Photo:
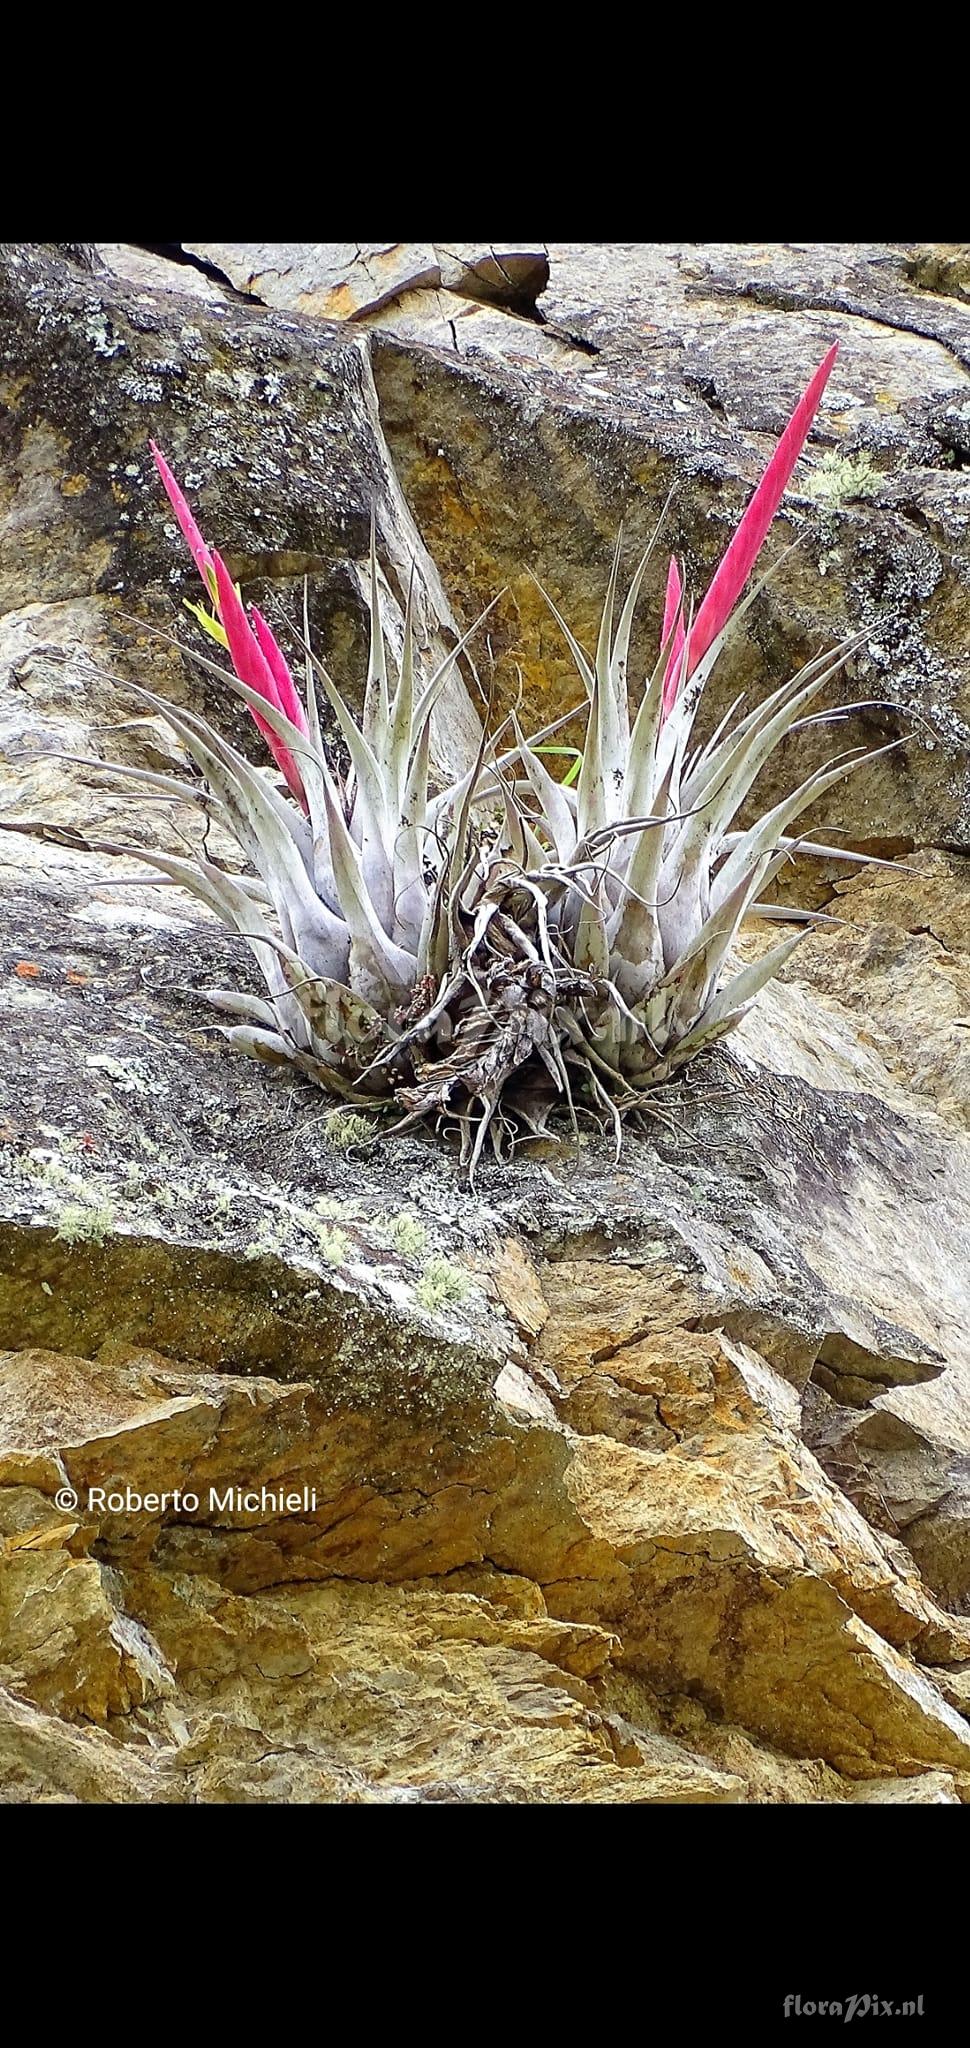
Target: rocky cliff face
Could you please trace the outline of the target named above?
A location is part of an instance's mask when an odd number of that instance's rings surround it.
[[[0,262],[0,1162],[0,1787],[13,1800],[956,1802],[970,1789],[970,946],[968,931],[970,260],[960,248],[494,245],[6,247]],[[150,627],[178,630],[184,561],[146,455],[149,434],[169,452],[247,593],[295,618],[307,575],[314,631],[349,691],[359,685],[362,576],[372,502],[389,594],[401,604],[416,559],[423,655],[431,661],[504,583],[490,644],[454,685],[434,734],[442,769],[467,757],[485,685],[547,717],[569,706],[567,671],[525,571],[530,566],[587,638],[621,517],[632,554],[677,479],[672,537],[700,585],[806,375],[834,337],[843,344],[819,424],[771,546],[805,532],[730,656],[714,718],[741,688],[760,694],[848,626],[868,635],[844,692],[849,740],[908,736],[818,817],[894,868],[794,870],[786,890],[838,917],[809,937],[735,1037],[658,1099],[655,1126],[623,1149],[549,1142],[466,1191],[452,1155],[421,1134],[359,1152],[310,1084],[230,1055],[199,992],[247,973],[230,939],[193,903],[89,842],[195,841],[200,819],[62,755],[170,767],[172,735],[132,711],[126,677],[205,709],[248,751],[259,747],[242,714]],[[658,581],[644,593],[644,636],[658,614]]]

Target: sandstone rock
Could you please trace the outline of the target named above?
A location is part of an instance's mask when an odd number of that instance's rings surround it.
[[[932,1772],[902,1782],[898,1780],[876,1781],[856,1788],[851,1796],[854,1803],[877,1804],[959,1804],[959,1797],[954,1788],[953,1778],[948,1773]]]
[[[284,1584],[430,1581],[481,1568],[537,1588],[542,1642],[573,1623],[571,1666],[607,1698],[610,1671],[630,1669],[662,1700],[689,1691],[760,1744],[826,1762],[838,1780],[966,1768],[967,1729],[927,1671],[970,1659],[966,1625],[934,1604],[897,1540],[870,1528],[799,1441],[799,1388],[848,1346],[862,1401],[965,1398],[959,1295],[964,1138],[942,1144],[888,1076],[886,1105],[873,1092],[880,1066],[832,1013],[825,1065],[794,988],[779,988],[720,1067],[684,1090],[673,1130],[629,1142],[621,1170],[564,1152],[504,1174],[490,1168],[472,1205],[447,1154],[416,1138],[349,1165],[317,1140],[313,1093],[216,1051],[194,1017],[191,981],[210,981],[224,936],[180,907],[149,927],[138,971],[139,889],[110,894],[127,924],[101,923],[104,890],[61,867],[35,876],[15,926],[36,976],[7,971],[7,1215],[0,1303],[8,1346],[3,1474],[16,1493],[121,1484],[162,1492],[190,1473],[221,1491],[239,1474],[321,1487],[320,1514],[269,1517],[97,1516],[68,1535],[71,1570],[44,1551],[14,1559],[12,1610],[28,1569],[57,1616],[65,1573],[86,1568],[97,1597],[71,1603],[71,1659],[92,1685],[84,1718],[120,1713],[124,1667],[104,1602],[104,1569],[123,1575],[118,1612],[147,1636],[155,1691],[137,1710],[168,1716],[164,1672],[183,1682],[186,1651],[159,1626],[156,1602],[172,1583],[213,1583],[235,1599],[233,1641],[251,1601]],[[416,1295],[422,1257],[434,1249],[469,1273],[465,1300],[429,1319]],[[328,1751],[330,1777],[252,1796],[363,1796],[345,1755]],[[17,1680],[69,1711],[61,1664],[39,1673],[13,1631]],[[426,1254],[395,1254],[385,1221],[400,1206],[424,1219]],[[903,1244],[921,1188],[931,1202],[940,1251]],[[191,1796],[237,1796],[246,1776],[244,1755],[230,1779]],[[344,1242],[338,1265],[326,1255],[335,1224]],[[953,1309],[942,1323],[938,1306],[948,1275]],[[560,1797],[577,1795],[564,1757]]]
[[[377,309],[405,289],[440,282],[440,269],[431,245],[395,244],[272,244],[192,243],[183,247],[221,269],[235,287],[268,305],[323,319],[349,319]]]
[[[909,1089],[935,1103],[943,1115],[966,1127],[970,1120],[970,930],[966,910],[970,870],[966,860],[951,853],[928,852],[911,855],[904,873],[871,870],[837,885],[829,906],[838,916],[839,926],[818,928],[798,954],[798,978],[857,1023],[886,1066]]]
[[[908,273],[922,290],[965,299],[970,298],[970,246],[957,244],[953,245],[928,244],[915,249],[907,264]]]
[[[578,1443],[558,1425],[522,1429],[493,1408],[487,1432],[466,1423],[445,1464],[434,1425],[402,1414],[396,1427],[320,1359],[319,1378],[293,1384],[195,1372],[116,1342],[91,1359],[25,1350],[4,1361],[0,1493],[9,1535],[0,1562],[0,1596],[14,1618],[23,1613],[23,1571],[31,1567],[32,1656],[7,1624],[8,1685],[65,1721],[120,1725],[127,1715],[172,1798],[385,1797],[405,1786],[433,1798],[721,1801],[746,1797],[746,1776],[704,1762],[704,1740],[687,1748],[661,1726],[669,1629],[681,1603],[691,1612],[692,1657],[701,1656],[700,1698],[719,1706],[719,1656],[699,1625],[728,1594],[743,1630],[776,1599],[784,1608],[782,1671],[790,1672],[796,1613],[828,1664],[822,1693],[801,1675],[799,1720],[789,1702],[763,1709],[770,1739],[782,1731],[803,1755],[826,1753],[855,1779],[890,1761],[899,1771],[944,1762],[966,1771],[970,1732],[935,1686],[830,1595],[803,1547],[753,1515],[715,1467],[626,1453],[604,1436]],[[115,1639],[138,1651],[144,1684],[137,1697],[105,1692],[100,1670],[79,1654],[79,1619],[90,1615],[89,1581],[98,1584]],[[628,1666],[659,1684],[646,1727],[615,1713],[608,1678]],[[226,1499],[249,1472],[267,1486],[307,1493],[296,1515]],[[41,1492],[46,1471],[75,1490],[80,1505],[61,1521]],[[725,1700],[730,1717],[753,1676],[736,1642]],[[260,1774],[253,1721],[264,1738],[298,1753]],[[680,1558],[678,1594],[664,1566],[662,1608],[656,1609],[658,1563],[672,1542]],[[185,1497],[128,1511],[111,1494],[176,1493]],[[815,1772],[814,1797],[845,1796],[838,1775]],[[890,1571],[871,1538],[868,1546],[891,1611]],[[75,1587],[48,1609],[37,1604],[38,1586]],[[54,1776],[72,1778],[79,1755],[68,1743]],[[74,1679],[70,1697],[51,1686],[67,1663]],[[538,1778],[529,1757],[541,1727],[544,1764]],[[686,1637],[673,1661],[693,1684]],[[851,1594],[865,1593],[864,1568],[845,1580]],[[868,1734],[846,1735],[850,1712]],[[794,1496],[791,1529],[803,1525]]]
[[[899,1171],[912,1193],[919,1132],[864,1114],[865,1150],[838,1142],[813,1155],[813,1210],[796,1185],[807,1147],[759,1137],[761,1174],[732,1199],[724,1161],[756,1154],[757,1068],[726,1089],[717,1124],[703,1092],[694,1104],[694,1144],[631,1145],[604,1224],[592,1160],[580,1179],[565,1161],[494,1177],[483,1207],[470,1207],[447,1160],[419,1140],[354,1169],[351,1200],[344,1160],[304,1140],[293,1186],[292,1087],[176,1033],[156,995],[138,993],[133,1016],[157,1021],[131,1030],[118,937],[94,926],[95,986],[65,987],[79,1031],[110,1051],[59,1062],[66,964],[85,932],[63,890],[50,924],[31,933],[45,970],[34,982],[10,976],[14,1043],[18,1002],[26,995],[43,1098],[16,1091],[45,1144],[13,1143],[3,1309],[8,1343],[55,1345],[53,1356],[20,1350],[9,1362],[7,1413],[31,1416],[4,1444],[12,1486],[127,1484],[163,1490],[188,1469],[214,1485],[242,1467],[301,1485],[326,1472],[325,1513],[255,1528],[124,1518],[82,1527],[81,1555],[226,1585],[245,1600],[292,1577],[295,1543],[301,1579],[448,1577],[485,1559],[542,1589],[543,1610],[618,1640],[609,1662],[641,1671],[663,1694],[695,1687],[707,1704],[767,1740],[859,1775],[963,1763],[959,1717],[891,1644],[933,1661],[967,1659],[969,1642],[924,1593],[904,1553],[873,1534],[797,1441],[798,1389],[813,1353],[851,1327],[858,1361],[884,1379],[938,1371],[940,1355],[915,1328],[919,1301],[911,1276],[903,1300],[876,1278],[893,1260],[871,1235],[902,1214]],[[438,1244],[477,1275],[465,1302],[429,1325],[415,1296],[415,1261],[390,1254],[379,1217],[400,1174]],[[508,1366],[536,1375],[538,1418],[491,1405]],[[844,1270],[849,1223],[868,1175],[851,1303],[826,1242],[826,1204]],[[208,967],[203,925],[197,947],[152,927],[149,986],[164,989],[166,945]],[[172,1659],[138,1581],[127,1613],[157,1642],[161,1669]],[[767,1661],[776,1641],[803,1643],[789,1695]],[[337,1270],[321,1255],[319,1226],[332,1227],[335,1202],[348,1253]],[[837,1116],[840,1099],[800,1086],[800,1115]],[[718,1652],[726,1601],[746,1627],[723,1667]],[[799,1660],[819,1660],[838,1713],[814,1697]],[[774,1333],[794,1386],[764,1362]],[[169,1360],[110,1350],[111,1343],[166,1351]],[[662,1560],[681,1556],[677,1599]],[[507,1235],[509,1210],[534,1249]],[[798,1044],[790,1013],[783,1034],[789,1056]],[[260,1212],[275,1195],[271,1235]],[[746,1228],[725,1231],[732,1209]]]
[[[900,1267],[918,1263],[929,1279],[921,1326],[929,1341],[948,1345],[947,1329],[962,1352],[960,1300],[969,1262],[949,1199],[938,1212],[930,1186],[944,1187],[963,1147],[946,1144],[946,1126],[967,1130],[966,1052],[960,1014],[967,1008],[966,861],[949,854],[913,855],[904,873],[870,871],[841,886],[832,904],[840,923],[814,932],[798,952],[797,980],[781,977],[786,996],[809,990],[815,1022],[809,1062],[803,1055],[797,1070],[818,1072],[818,1026],[828,1019],[843,1048],[850,1033],[861,1061],[872,1061],[870,1081],[885,1099],[914,1113],[928,1137],[934,1126],[943,1145],[920,1198],[915,1185],[899,1197],[911,1251],[900,1245]],[[826,1466],[878,1526],[903,1537],[936,1595],[960,1613],[967,1610],[968,1500],[970,1493],[970,1412],[966,1404],[967,1366],[946,1373],[932,1389],[929,1382],[875,1393],[859,1379],[832,1374],[830,1347],[822,1347],[814,1374],[831,1399],[819,1402],[817,1386],[805,1418],[808,1439]],[[762,1027],[754,1017],[743,1028],[752,1042]],[[916,1316],[921,1284],[907,1296]],[[796,1041],[790,1037],[784,1060],[796,1058]]]
[[[299,244],[295,245],[204,243],[184,244],[186,250],[222,270],[234,286],[267,304],[286,310],[328,319],[359,319],[398,304],[405,295],[444,292],[509,307],[531,306],[548,281],[549,266],[544,247],[501,243],[489,244]]]

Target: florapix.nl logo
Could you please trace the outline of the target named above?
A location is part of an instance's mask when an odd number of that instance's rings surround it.
[[[814,1998],[788,1993],[781,2002],[784,2019],[821,2017],[840,2020],[845,2023],[865,2018],[924,2016],[924,1998],[922,1993],[908,1999],[883,1998],[873,1993],[853,1993],[841,1998]]]

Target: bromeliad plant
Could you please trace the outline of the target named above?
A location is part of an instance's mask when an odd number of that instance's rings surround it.
[[[659,658],[637,703],[629,703],[627,669],[635,609],[658,534],[654,534],[618,611],[618,542],[594,656],[589,659],[552,603],[586,694],[586,731],[579,767],[559,782],[546,765],[552,728],[525,739],[514,714],[481,741],[477,758],[457,785],[433,791],[429,756],[431,717],[468,635],[430,678],[418,679],[410,593],[399,661],[389,662],[373,534],[370,567],[370,656],[360,723],[310,646],[304,599],[305,688],[302,699],[273,630],[255,607],[248,613],[219,553],[208,548],[166,460],[152,443],[157,469],[214,608],[195,615],[228,652],[234,673],[207,663],[249,708],[283,779],[281,788],[201,718],[143,690],[138,694],[172,725],[202,778],[198,785],[158,778],[169,793],[190,794],[232,828],[250,875],[228,873],[203,853],[190,860],[129,848],[199,898],[251,947],[266,984],[266,998],[215,989],[209,1000],[238,1020],[224,1029],[231,1044],[260,1058],[292,1063],[332,1093],[361,1107],[397,1104],[397,1130],[424,1118],[458,1129],[471,1175],[488,1136],[500,1158],[522,1137],[539,1134],[556,1104],[620,1131],[624,1117],[650,1106],[650,1092],[735,1023],[803,936],[799,930],[750,965],[732,968],[731,949],[744,916],[771,909],[758,898],[793,850],[834,853],[791,837],[799,813],[866,757],[862,748],[835,757],[742,831],[734,823],[763,766],[785,735],[818,718],[818,695],[860,643],[855,639],[816,659],[742,716],[740,699],[704,746],[691,744],[698,704],[730,629],[757,592],[738,603],[811,425],[836,353],[832,347],[801,399],[696,614],[686,610],[680,568],[670,560]],[[322,734],[318,690],[328,706],[350,765],[344,770]]]

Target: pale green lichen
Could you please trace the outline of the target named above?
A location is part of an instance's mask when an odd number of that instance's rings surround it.
[[[403,1211],[389,1218],[383,1225],[382,1233],[388,1243],[401,1254],[408,1257],[416,1256],[424,1250],[428,1241],[428,1234],[423,1224],[411,1212]]]
[[[338,1265],[346,1263],[350,1250],[349,1240],[344,1232],[334,1228],[321,1227],[317,1233],[317,1242],[322,1256],[331,1264]]]
[[[417,1300],[432,1314],[442,1307],[461,1302],[469,1291],[469,1279],[464,1270],[453,1265],[443,1257],[433,1256],[427,1261],[416,1289]]]
[[[21,1170],[33,1180],[54,1188],[68,1189],[83,1196],[86,1191],[84,1180],[68,1170],[49,1154],[38,1148],[32,1148],[21,1163]]]
[[[159,1086],[146,1079],[143,1063],[133,1058],[122,1060],[107,1054],[96,1054],[88,1057],[85,1062],[86,1068],[104,1071],[123,1093],[141,1094],[158,1094],[164,1092]]]
[[[102,1245],[115,1223],[115,1210],[111,1204],[104,1203],[87,1207],[80,1204],[66,1205],[60,1213],[55,1238],[71,1245],[86,1241]]]
[[[273,1203],[272,1211],[260,1218],[257,1236],[244,1247],[244,1257],[251,1259],[272,1255],[285,1258],[298,1254],[298,1237],[309,1238],[315,1251],[329,1264],[338,1265],[346,1263],[351,1253],[350,1242],[345,1232],[324,1222],[310,1210],[281,1198]]]
[[[372,1137],[374,1129],[373,1121],[354,1112],[332,1111],[322,1119],[322,1134],[326,1143],[334,1149],[343,1150]]]
[[[244,1255],[248,1260],[269,1255],[284,1256],[292,1247],[292,1233],[283,1217],[276,1214],[268,1214],[259,1218],[258,1235],[244,1247]]]
[[[806,495],[830,509],[836,509],[848,502],[873,498],[883,478],[866,452],[842,455],[838,450],[829,450],[820,458],[804,487]]]

